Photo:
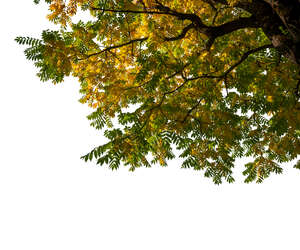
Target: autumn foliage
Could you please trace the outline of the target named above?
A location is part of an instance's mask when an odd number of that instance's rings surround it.
[[[159,0],[68,0],[48,0],[49,10],[48,18],[60,26],[60,31],[43,31],[41,39],[17,37],[18,43],[30,45],[25,51],[27,58],[34,61],[39,71],[38,75],[43,81],[51,80],[55,83],[63,81],[64,77],[71,75],[77,78],[81,85],[82,103],[86,103],[95,110],[87,117],[96,129],[106,128],[104,133],[108,140],[105,144],[95,148],[82,158],[86,160],[96,159],[97,164],[106,165],[115,170],[120,164],[129,165],[130,170],[143,166],[149,167],[153,164],[167,165],[167,160],[175,158],[175,154],[182,158],[182,167],[203,170],[206,177],[211,177],[215,183],[221,183],[222,179],[230,182],[234,181],[232,175],[235,159],[245,156],[252,157],[251,161],[245,164],[245,182],[261,181],[272,173],[282,173],[281,163],[295,160],[300,152],[300,104],[299,49],[300,33],[292,11],[285,15],[285,23],[275,7],[266,1],[246,0]],[[72,18],[81,8],[91,21],[73,23]],[[273,1],[279,6],[282,1]],[[300,162],[294,166],[300,168]]]

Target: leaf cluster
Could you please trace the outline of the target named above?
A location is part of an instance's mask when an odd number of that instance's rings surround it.
[[[289,162],[298,158],[300,151],[300,103],[297,95],[299,88],[299,68],[280,54],[272,45],[260,26],[247,11],[240,8],[246,2],[240,1],[207,1],[203,0],[167,1],[144,0],[144,1],[69,0],[65,2],[61,1],[50,2],[50,20],[61,24],[61,31],[43,31],[41,39],[25,37],[15,38],[18,43],[29,46],[25,51],[26,58],[34,61],[39,71],[38,75],[42,81],[52,80],[55,84],[71,74],[81,82],[81,103],[86,103],[95,110],[88,117],[93,127],[104,131],[108,142],[94,149],[82,158],[86,161],[95,159],[96,163],[115,169],[122,165],[128,166],[131,171],[142,166],[149,167],[154,164],[167,165],[168,160],[176,158],[175,154],[182,158],[181,168],[190,168],[203,171],[205,177],[211,178],[217,185],[223,181],[234,182],[233,171],[236,159],[246,156],[254,160],[245,164],[245,182],[261,182],[273,173],[278,174],[282,173],[281,163]],[[72,16],[76,14],[77,7],[81,7],[83,11],[89,11],[92,20],[85,22],[71,23]],[[117,126],[112,121],[115,117],[118,122]],[[294,166],[299,169],[299,162]]]

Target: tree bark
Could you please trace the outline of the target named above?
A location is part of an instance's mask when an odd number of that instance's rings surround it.
[[[251,13],[261,25],[261,27],[276,49],[286,57],[300,67],[300,0],[253,0],[252,3],[246,3],[238,4],[238,7],[242,8]]]

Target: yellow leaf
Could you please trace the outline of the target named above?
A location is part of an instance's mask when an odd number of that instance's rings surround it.
[[[273,102],[273,96],[267,96],[267,101],[269,102]]]

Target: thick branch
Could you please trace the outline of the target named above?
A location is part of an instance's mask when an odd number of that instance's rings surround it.
[[[249,28],[262,28],[264,32],[273,44],[274,47],[286,57],[300,66],[300,22],[299,13],[300,7],[299,0],[291,0],[287,1],[279,0],[252,0],[251,2],[244,1],[240,1],[232,7],[242,9],[251,14],[251,17],[241,17],[237,19],[218,26],[208,26],[202,22],[201,18],[197,15],[192,13],[182,13],[172,9],[156,1],[157,5],[152,8],[145,8],[142,10],[120,10],[100,8],[91,8],[97,10],[120,13],[150,14],[170,15],[181,20],[189,20],[193,23],[184,28],[181,33],[177,36],[169,38],[165,38],[165,41],[174,41],[184,38],[186,34],[191,28],[195,28],[199,32],[208,35],[207,50],[209,50],[216,38],[220,37],[240,29]],[[217,4],[229,5],[227,0],[204,0],[213,6]],[[286,27],[290,34],[292,39],[285,34],[283,34],[281,28]]]
[[[245,28],[255,28],[259,27],[259,25],[256,20],[252,15],[251,17],[245,18],[242,17],[237,19],[223,24],[218,26],[212,27],[210,27],[210,31],[214,37],[219,37],[237,30]]]
[[[98,10],[117,13],[125,13],[142,14],[146,14],[150,15],[154,14],[165,15],[170,15],[176,17],[181,20],[189,20],[193,23],[182,30],[182,34],[173,40],[176,40],[184,37],[184,36],[188,30],[194,27],[200,32],[205,34],[215,39],[215,38],[232,32],[239,29],[250,27],[259,27],[254,17],[246,18],[240,18],[224,24],[217,26],[208,26],[204,24],[199,16],[195,14],[189,13],[183,13],[175,11],[166,6],[160,5],[156,6],[157,11],[149,10],[130,10],[126,9],[118,10],[114,9],[96,8],[92,7],[93,10]],[[172,41],[173,39],[166,38],[166,41]]]
[[[183,29],[181,33],[177,36],[168,38],[169,37],[164,38],[165,41],[173,41],[181,39],[185,37],[188,31],[195,27],[193,23],[190,24],[184,28]]]

